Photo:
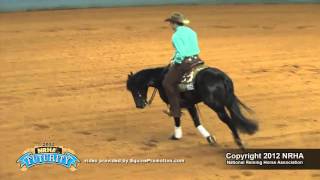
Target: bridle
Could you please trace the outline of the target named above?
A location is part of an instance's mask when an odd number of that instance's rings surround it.
[[[155,87],[154,89],[151,96],[149,100],[146,99],[145,102],[145,104],[150,106],[152,104],[152,100],[153,101],[155,96],[157,92],[157,90]],[[128,76],[128,78],[132,77],[133,75],[132,71]],[[141,97],[142,97],[141,93],[139,92],[138,91],[138,96]]]
[[[154,98],[156,94],[157,90],[155,87],[150,98],[148,102],[147,100],[147,104],[150,106],[151,105]]]
[[[145,100],[145,104],[149,105],[150,106],[151,105],[154,98],[156,94],[157,90],[155,87],[154,89],[151,96],[149,100]],[[141,97],[142,97],[141,93],[139,92],[138,91],[138,96]]]

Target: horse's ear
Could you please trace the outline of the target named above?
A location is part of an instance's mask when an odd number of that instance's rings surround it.
[[[129,79],[133,76],[133,72],[130,72],[130,74],[128,74],[128,79]]]

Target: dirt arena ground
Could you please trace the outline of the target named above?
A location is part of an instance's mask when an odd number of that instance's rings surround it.
[[[320,20],[320,5],[230,5],[208,6],[172,6],[67,10],[9,13],[0,13],[0,138],[1,148],[0,179],[187,179],[287,179],[320,179],[319,171],[304,170],[298,171],[272,170],[233,170],[221,168],[223,157],[218,148],[209,147],[197,131],[188,115],[184,115],[182,124],[184,135],[182,141],[172,141],[167,139],[173,132],[173,121],[161,112],[165,107],[157,95],[152,107],[142,110],[135,109],[131,95],[126,91],[125,83],[128,72],[144,68],[166,65],[173,52],[170,41],[172,32],[163,20],[173,11],[182,11],[191,21],[191,26],[198,32],[202,57],[208,65],[218,67],[230,75],[234,82],[237,95],[252,108],[256,111],[254,118],[259,119],[260,131],[253,136],[241,135],[249,148],[320,148]],[[34,167],[26,172],[21,172],[16,161],[24,150],[42,142],[51,142],[74,150],[80,159],[133,158],[171,158],[186,159],[184,164],[141,164],[137,165],[111,164],[87,164],[83,162],[79,164],[79,170],[72,172],[63,167],[46,165]],[[229,130],[208,107],[200,105],[204,126],[216,136],[221,148],[236,148]]]

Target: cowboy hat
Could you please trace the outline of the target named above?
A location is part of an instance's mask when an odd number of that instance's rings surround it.
[[[174,14],[173,12],[169,18],[165,19],[165,21],[169,22],[180,23],[185,25],[190,23],[190,21],[189,20],[185,18],[183,14],[178,12],[174,12]]]

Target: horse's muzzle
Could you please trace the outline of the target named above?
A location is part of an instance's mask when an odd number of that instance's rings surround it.
[[[136,104],[136,108],[142,109],[145,108],[148,103],[145,101],[142,102],[138,104]]]
[[[141,109],[142,109],[146,106],[144,105],[136,105],[136,108]]]

